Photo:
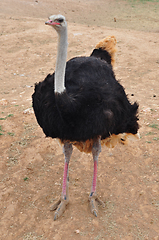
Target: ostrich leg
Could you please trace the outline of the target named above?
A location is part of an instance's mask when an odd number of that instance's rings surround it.
[[[92,148],[92,152],[94,163],[94,168],[93,179],[92,183],[91,192],[89,197],[91,212],[97,217],[98,208],[97,205],[99,204],[103,206],[103,207],[105,206],[103,202],[99,199],[96,193],[96,188],[97,174],[98,158],[99,155],[101,151],[101,141],[100,137],[98,138],[94,141],[94,143]]]
[[[54,217],[54,221],[55,220],[61,216],[65,210],[67,203],[68,205],[69,199],[69,178],[68,173],[69,161],[72,153],[73,147],[72,149],[72,144],[65,142],[63,148],[63,152],[65,156],[64,172],[63,177],[63,182],[61,198],[51,207],[50,211],[56,210]]]

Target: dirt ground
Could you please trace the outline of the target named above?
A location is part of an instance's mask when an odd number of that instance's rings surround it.
[[[52,0],[0,0],[0,42],[1,46],[0,67],[0,197],[0,240],[48,240],[52,239],[59,240],[82,239],[86,240],[115,239],[131,240],[138,239],[159,240],[159,80],[159,1],[110,1]],[[74,149],[70,164],[70,203],[62,217],[56,221],[53,221],[54,213],[49,210],[51,203],[58,199],[61,193],[64,158],[61,147],[56,141],[45,137],[37,123],[32,110],[31,96],[34,90],[34,83],[43,80],[47,74],[54,71],[56,58],[57,38],[56,32],[44,24],[48,16],[57,13],[65,15],[68,21],[69,40],[68,59],[78,55],[89,55],[96,44],[103,38],[110,35],[116,36],[118,50],[116,57],[115,74],[125,88],[129,98],[132,102],[136,101],[140,104],[139,118],[141,139],[127,146],[117,146],[113,149],[103,148],[99,158],[98,179],[98,194],[106,204],[105,209],[99,208],[98,217],[94,217],[90,212],[88,204],[88,197],[92,181],[93,167],[92,156]]]

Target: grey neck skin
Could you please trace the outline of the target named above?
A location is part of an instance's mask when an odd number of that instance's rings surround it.
[[[67,27],[63,29],[61,30],[63,31],[58,32],[58,49],[56,62],[55,75],[55,93],[60,93],[64,92],[65,88],[65,71],[66,67],[67,53],[67,48],[68,44],[67,39]]]

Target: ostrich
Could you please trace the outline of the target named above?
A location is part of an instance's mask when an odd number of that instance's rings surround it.
[[[68,185],[69,181],[68,172],[69,162],[73,149],[73,145],[81,151],[88,153],[92,152],[94,164],[93,180],[89,199],[91,212],[97,217],[97,207],[98,203],[104,205],[104,204],[98,197],[96,191],[98,157],[101,151],[101,143],[109,147],[114,147],[119,142],[125,144],[130,136],[137,136],[138,128],[138,118],[137,114],[138,108],[138,103],[131,104],[128,99],[123,88],[116,79],[112,68],[113,60],[113,55],[115,51],[109,52],[109,45],[107,50],[103,48],[104,41],[100,42],[89,57],[75,57],[66,62],[67,54],[67,23],[64,16],[60,15],[52,15],[46,23],[54,28],[58,35],[58,50],[55,71],[52,75],[48,74],[44,81],[35,84],[35,89],[32,96],[33,100],[33,107],[37,121],[47,137],[58,138],[63,146],[63,152],[65,157],[64,168],[62,191],[61,197],[58,202],[53,205],[51,210],[55,210],[54,220],[60,217],[63,213],[69,201]],[[116,43],[113,37],[109,39]]]

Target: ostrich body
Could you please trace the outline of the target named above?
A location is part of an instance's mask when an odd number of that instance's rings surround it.
[[[63,181],[61,199],[53,205],[52,210],[56,210],[54,220],[61,216],[65,208],[69,201],[68,186],[68,170],[69,162],[73,149],[72,145],[76,146],[81,151],[87,152],[92,152],[94,163],[94,168],[93,179],[90,196],[89,196],[91,211],[97,217],[97,203],[103,204],[97,196],[96,191],[97,170],[98,158],[101,148],[101,143],[105,144],[109,147],[113,147],[118,142],[126,143],[128,136],[136,136],[138,130],[137,115],[138,103],[131,104],[128,100],[123,88],[115,78],[112,68],[114,51],[111,55],[109,51],[109,40],[107,44],[108,48],[107,52],[102,46],[103,42],[100,42],[96,49],[95,48],[90,57],[75,57],[66,62],[67,54],[67,24],[65,18],[61,15],[52,15],[46,23],[51,26],[58,32],[58,51],[55,71],[52,75],[48,75],[43,82],[36,84],[33,96],[33,106],[36,118],[40,126],[47,137],[58,138],[63,145],[63,151],[65,158]]]

